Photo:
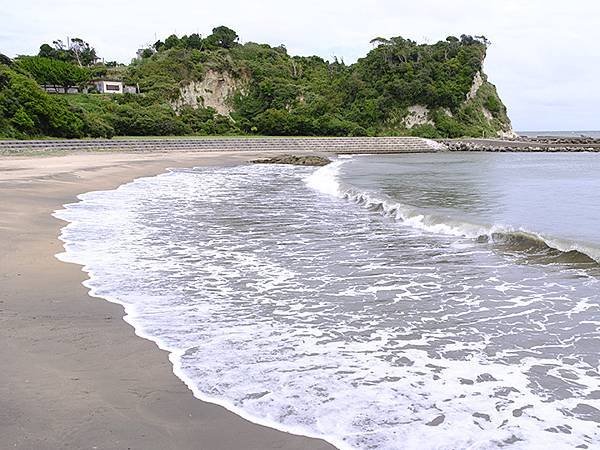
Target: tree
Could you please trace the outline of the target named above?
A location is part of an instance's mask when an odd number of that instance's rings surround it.
[[[76,63],[80,67],[88,67],[96,63],[98,59],[95,49],[91,45],[80,38],[72,38],[67,45],[60,39],[53,41],[53,47],[46,43],[42,44],[37,56],[59,60],[66,62]]]
[[[198,34],[196,33],[192,33],[194,34],[189,35],[186,43],[186,47],[188,48],[202,50],[203,46],[203,41],[202,37]]]
[[[471,45],[480,44],[484,43],[484,42],[470,35],[468,35],[462,34],[460,40],[462,45]],[[487,41],[487,39],[483,38]]]
[[[70,44],[69,51],[74,57],[80,67],[87,67],[95,63],[98,59],[95,49],[90,46],[90,44],[84,41],[80,38],[72,38]]]
[[[229,49],[235,46],[239,38],[235,31],[225,26],[220,26],[213,29],[211,35],[207,37],[206,42],[208,46]]]
[[[11,66],[12,64],[12,60],[4,54],[0,53],[0,64],[5,64],[3,65]]]
[[[492,44],[490,40],[488,40],[486,36],[482,35],[480,36],[475,36],[475,39],[478,41],[482,43],[487,47],[488,47]]]
[[[164,46],[164,44],[161,40],[157,40],[152,46],[157,52],[161,50]]]
[[[70,63],[58,60],[36,56],[25,56],[17,58],[17,62],[20,67],[30,73],[33,78],[41,85],[61,86],[66,93],[72,87],[80,85],[89,80],[90,71]]]
[[[45,43],[40,46],[40,50],[39,51],[38,56],[42,57],[51,58],[56,58],[57,54],[56,50],[53,47],[46,43]]]
[[[35,135],[65,137],[83,137],[83,122],[79,116],[72,112],[61,97],[49,95],[41,89],[35,81],[26,75],[5,66],[0,66],[0,79],[8,79],[7,85],[0,87],[0,129],[2,129],[2,121],[9,124],[9,128],[3,130],[6,135],[19,138]]]
[[[180,43],[180,39],[175,34],[171,34],[166,40],[165,38],[164,47],[165,49],[169,49],[177,47]]]
[[[392,42],[388,39],[381,37],[376,37],[370,41],[370,45],[371,44],[375,46],[384,45],[390,45],[391,43]]]

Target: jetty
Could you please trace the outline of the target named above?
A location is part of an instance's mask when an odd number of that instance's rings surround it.
[[[513,139],[463,139],[441,140],[440,143],[444,144],[449,151],[477,152],[600,152],[600,139],[582,136],[583,137],[555,137],[542,136],[538,137],[520,137]]]

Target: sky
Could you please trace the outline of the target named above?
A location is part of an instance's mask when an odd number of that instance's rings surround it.
[[[199,0],[51,0],[20,0],[16,3],[0,0],[0,52],[12,57],[21,54],[36,54],[41,43],[77,36],[91,43],[105,60],[129,62],[137,50],[173,33],[209,35],[213,27],[225,25],[237,31],[242,42],[250,41],[275,45],[284,44],[291,55],[317,55],[330,60],[335,56],[350,64],[371,50],[370,40],[375,37],[401,36],[421,42],[433,43],[450,35],[484,35],[492,42],[484,68],[491,82],[495,84],[508,109],[515,130],[600,130],[600,82],[600,3],[595,0],[345,0],[260,1],[236,0],[211,1]]]

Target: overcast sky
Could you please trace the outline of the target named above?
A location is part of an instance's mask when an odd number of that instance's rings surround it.
[[[214,26],[226,25],[236,30],[243,42],[252,41],[274,45],[285,44],[290,54],[309,55],[316,54],[328,59],[336,56],[351,64],[371,48],[369,42],[374,37],[402,36],[422,42],[434,42],[453,34],[486,35],[492,42],[485,68],[490,80],[496,85],[507,106],[516,130],[599,130],[600,126],[598,108],[600,97],[600,4],[595,0],[366,0],[300,0],[292,2],[281,0],[254,1],[242,0],[160,0],[22,0],[16,1],[0,0],[0,52],[11,56],[36,53],[41,43],[68,37],[80,37],[94,45],[99,55],[107,60],[129,61],[135,54],[136,49],[174,33],[181,35],[197,32],[206,36]]]

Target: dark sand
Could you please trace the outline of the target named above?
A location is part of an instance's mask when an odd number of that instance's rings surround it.
[[[234,164],[265,155],[251,154],[128,154],[105,153],[31,158],[0,157],[0,388],[0,448],[35,449],[262,449],[333,449],[330,445],[318,440],[295,436],[250,423],[220,407],[197,400],[184,384],[174,376],[166,353],[158,349],[154,343],[135,336],[132,328],[122,320],[123,307],[88,295],[88,290],[80,284],[86,277],[79,266],[58,261],[53,255],[63,250],[58,234],[64,223],[50,215],[64,203],[76,201],[76,195],[87,191],[112,189],[137,177],[155,175],[170,167]]]

